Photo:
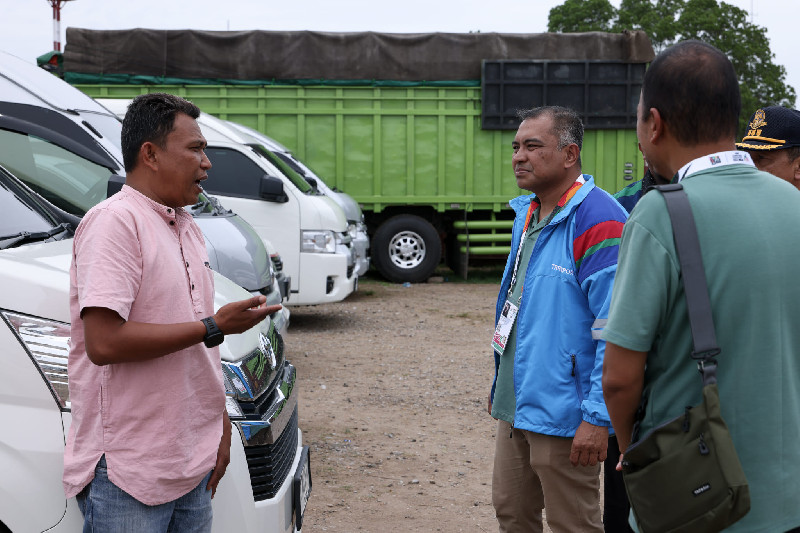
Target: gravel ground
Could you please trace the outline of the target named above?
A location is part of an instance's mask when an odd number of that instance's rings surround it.
[[[446,282],[405,286],[366,279],[355,293],[340,303],[314,307],[292,307],[291,324],[286,338],[288,359],[297,366],[301,426],[305,443],[310,445],[313,489],[304,520],[303,532],[411,532],[415,531],[474,532],[498,530],[490,498],[495,423],[486,412],[486,400],[493,373],[490,344],[498,285]]]

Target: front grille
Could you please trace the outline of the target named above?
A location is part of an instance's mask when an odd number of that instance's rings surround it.
[[[288,377],[286,371],[278,372],[268,390],[272,389],[271,394],[262,394],[251,402],[239,400],[239,405],[245,417],[250,420],[257,419],[264,419],[270,408],[275,405],[277,395],[278,395],[276,383],[279,380],[284,380],[290,383],[288,390],[284,391],[285,396],[290,396],[293,385],[296,371],[294,367],[290,367]],[[275,350],[276,354],[281,365],[284,365],[283,358],[283,340],[280,336],[280,350]]]
[[[255,501],[262,501],[274,497],[291,470],[298,442],[298,413],[296,405],[292,416],[280,437],[272,445],[245,447],[246,457],[251,480],[251,484]]]
[[[259,335],[259,346],[238,361],[222,363],[223,372],[230,381],[231,391],[240,402],[246,414],[253,414],[253,410],[247,411],[246,405],[262,401],[269,395],[264,392],[274,390],[278,380],[283,376],[286,368],[283,339],[274,327],[274,323],[270,323],[267,336],[262,331]]]

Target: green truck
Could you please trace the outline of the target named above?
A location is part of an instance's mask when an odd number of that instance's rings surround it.
[[[192,99],[204,112],[257,129],[282,143],[330,186],[349,194],[360,203],[370,235],[372,262],[383,276],[397,282],[418,282],[429,278],[443,258],[457,272],[466,277],[468,266],[477,259],[503,257],[509,252],[512,214],[507,201],[520,193],[511,170],[511,144],[517,125],[516,110],[542,105],[564,105],[579,111],[586,126],[582,158],[584,172],[593,175],[599,186],[613,193],[641,176],[644,169],[635,134],[636,107],[643,73],[654,52],[643,32],[563,34],[406,34],[291,32],[205,32],[186,30],[142,30],[100,31],[69,28],[64,63],[65,79],[93,97],[126,98],[159,90]]]

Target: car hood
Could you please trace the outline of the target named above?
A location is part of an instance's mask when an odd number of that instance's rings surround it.
[[[272,286],[271,262],[263,242],[253,228],[236,214],[220,216],[195,216],[194,220],[202,231],[213,270],[225,273],[227,277],[248,291],[256,291]]]
[[[69,302],[69,273],[72,251],[72,239],[27,245],[0,251],[0,308],[66,323],[70,323]]]
[[[73,239],[27,245],[0,251],[0,308],[7,310],[66,323],[70,323],[69,294],[70,289],[69,270],[71,261]],[[220,348],[221,358],[226,361],[237,361],[260,346],[260,333],[268,334],[271,320],[267,319],[260,326],[237,335],[228,335]],[[215,293],[214,310],[228,303],[252,297],[245,290],[214,271]]]
[[[334,200],[327,196],[323,195],[315,195],[306,197],[315,207],[308,217],[303,218],[301,222],[303,229],[314,229],[325,228],[340,232],[343,232],[347,230],[348,223],[343,210]]]
[[[356,201],[348,194],[330,189],[324,193],[333,199],[342,209],[349,223],[359,223],[362,219],[362,212],[360,207]]]

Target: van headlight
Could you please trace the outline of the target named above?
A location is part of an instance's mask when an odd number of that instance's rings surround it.
[[[62,411],[70,411],[69,384],[67,369],[69,354],[70,324],[29,316],[7,311],[0,311],[0,313],[11,327],[46,381]],[[223,371],[223,375],[226,392],[226,408],[230,418],[241,418],[243,414],[238,402],[233,396],[244,386],[236,376]]]
[[[70,411],[70,405],[67,369],[69,354],[70,324],[10,312],[3,311],[2,315],[12,328],[48,384],[58,404],[63,411]]]
[[[337,240],[334,232],[323,230],[304,230],[302,233],[301,251],[309,253],[335,253],[336,249]]]

